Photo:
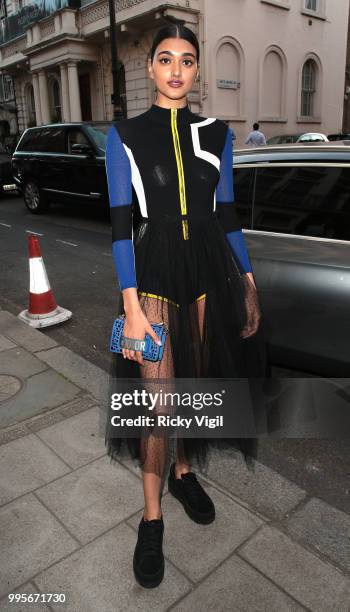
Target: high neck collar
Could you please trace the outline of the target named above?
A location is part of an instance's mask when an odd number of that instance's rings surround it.
[[[179,108],[168,108],[162,107],[156,104],[152,104],[150,108],[148,109],[147,114],[149,118],[160,123],[167,124],[171,124],[172,115],[178,123],[189,123],[193,115],[190,109],[188,103],[186,106]]]

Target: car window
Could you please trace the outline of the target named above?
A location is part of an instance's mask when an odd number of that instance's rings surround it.
[[[81,129],[77,128],[73,128],[68,131],[68,153],[71,154],[76,154],[72,148],[73,144],[85,144],[91,146],[89,141]]]
[[[85,128],[88,132],[90,137],[91,137],[99,151],[99,153],[103,155],[106,149],[107,135],[112,124],[107,124],[91,125],[86,125]]]
[[[299,139],[300,142],[319,142],[324,140],[324,139],[321,135],[317,134],[306,134]]]
[[[40,135],[40,129],[35,129],[37,130],[29,130],[25,133],[24,134],[20,142],[17,150],[20,151],[34,151]]]
[[[252,228],[252,210],[253,188],[253,183],[255,168],[241,167],[235,165],[233,171],[234,199],[238,212],[242,227],[247,228]]]
[[[17,150],[20,151],[43,152],[48,152],[61,153],[65,152],[64,132],[64,128],[60,127],[43,127],[39,129],[31,130],[25,133]]]
[[[63,127],[45,127],[41,129],[39,142],[36,144],[38,152],[65,153],[65,132]]]
[[[270,231],[309,236],[350,240],[350,167],[342,167],[334,165],[315,165],[310,166],[262,167],[257,167],[256,187],[253,211],[253,229],[258,230]]]

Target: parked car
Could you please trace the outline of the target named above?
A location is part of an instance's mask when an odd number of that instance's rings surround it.
[[[323,141],[328,142],[328,139],[326,135],[322,133],[309,132],[300,136],[297,140],[297,142],[312,142]]]
[[[297,141],[299,137],[304,133],[302,132],[303,133],[295,134],[286,134],[278,135],[271,137],[266,140],[266,144],[270,145],[287,144],[293,143]]]
[[[338,133],[336,134],[329,134],[328,136],[328,140],[331,141],[346,140],[350,140],[350,134],[348,133]]]
[[[284,134],[272,137],[267,139],[266,144],[270,145],[283,144],[288,144],[300,142],[315,141],[328,141],[327,136],[321,133],[307,133],[304,132],[296,134]]]
[[[17,192],[17,187],[13,177],[11,163],[11,156],[4,145],[0,142],[0,196],[4,196],[10,192]]]
[[[26,207],[34,214],[41,213],[48,209],[50,202],[71,203],[78,201],[84,201],[99,204],[107,209],[108,203],[108,192],[105,169],[105,146],[107,133],[112,122],[94,122],[59,123],[26,129],[18,143],[12,157],[12,169],[15,183],[23,194]]]
[[[348,377],[350,367],[350,147],[345,143],[326,143],[291,145],[270,146],[234,150],[234,187],[235,197],[250,255],[265,317],[271,363],[323,376]]]

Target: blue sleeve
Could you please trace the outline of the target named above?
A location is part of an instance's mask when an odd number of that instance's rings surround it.
[[[219,181],[216,187],[216,207],[218,212],[218,216],[235,257],[240,268],[241,273],[252,272],[252,268],[240,222],[234,201],[233,174],[233,133],[231,128],[228,128],[224,147],[221,158],[220,169],[220,176]]]
[[[107,137],[105,162],[106,168],[112,230],[112,251],[120,290],[132,287],[137,287],[133,241],[132,202],[132,176],[130,160],[116,127],[114,124],[109,130]]]

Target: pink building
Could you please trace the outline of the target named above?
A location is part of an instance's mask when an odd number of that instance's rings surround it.
[[[195,113],[227,119],[236,136],[236,145],[242,145],[254,122],[258,121],[267,139],[276,134],[309,131],[328,133],[342,131],[349,8],[349,0],[177,0],[163,3],[159,0],[116,0],[116,7],[121,90],[128,117],[143,112],[154,100],[152,82],[148,78],[146,60],[153,33],[170,16],[181,19],[198,34],[201,44],[200,79],[190,96],[191,108]],[[0,55],[0,120],[7,121],[6,105],[2,104],[1,82],[13,81],[19,131],[30,125],[60,121],[112,119],[111,95],[112,82],[110,50],[108,0],[60,0],[61,9],[57,10],[57,3],[43,5],[39,0],[24,0],[20,3],[8,0],[3,6]]]

